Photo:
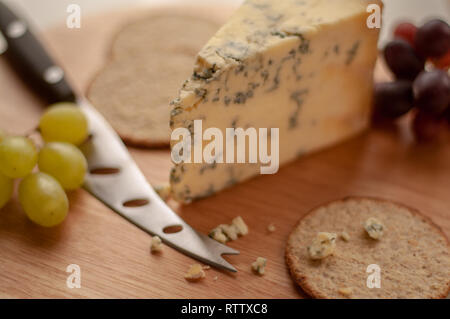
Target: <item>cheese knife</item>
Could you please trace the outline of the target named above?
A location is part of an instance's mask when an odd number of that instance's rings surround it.
[[[6,43],[4,54],[11,64],[40,96],[45,98],[49,103],[62,102],[75,102],[84,112],[89,121],[90,139],[80,147],[88,160],[88,171],[83,187],[90,193],[114,211],[149,234],[159,236],[164,243],[193,258],[220,269],[236,272],[235,268],[221,256],[226,255],[238,255],[238,251],[222,244],[196,231],[181,219],[156,193],[150,185],[134,161],[120,138],[107,122],[83,96],[75,94],[65,77],[63,69],[55,63],[34,34],[30,31],[29,24],[17,15],[0,0],[0,31]]]

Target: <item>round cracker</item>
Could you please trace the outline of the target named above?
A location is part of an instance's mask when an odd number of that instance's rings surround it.
[[[318,207],[302,218],[288,239],[286,250],[286,260],[292,276],[305,292],[311,296],[317,298],[446,298],[450,289],[450,249],[448,240],[443,232],[428,219],[415,210],[393,202],[370,198],[347,198]],[[318,261],[310,260],[307,251],[307,247],[318,232],[330,232],[339,234],[346,231],[350,236],[349,242],[338,237],[334,254]],[[369,217],[375,217],[383,223],[386,229],[381,240],[370,239],[362,225]],[[367,288],[368,275],[367,267],[372,264],[377,264],[381,269],[381,288]],[[350,288],[351,294],[346,296],[338,290]]]
[[[167,13],[159,12],[157,16],[150,16],[129,25],[119,32],[113,43],[111,58],[103,69],[98,74],[89,87],[87,94],[88,98],[96,108],[100,111],[122,138],[126,144],[141,147],[167,147],[170,143],[170,103],[175,97],[183,83],[191,74],[194,66],[195,56],[201,48],[220,26],[216,23],[199,17],[175,15],[167,11]]]
[[[192,69],[192,58],[187,56],[167,53],[163,56],[158,53],[150,53],[144,58],[135,58],[131,64],[129,60],[124,59],[113,61],[100,73],[90,87],[88,97],[94,106],[99,110],[127,144],[136,146],[159,147],[169,144],[170,129],[169,125],[170,115],[169,103],[173,96]]]
[[[220,28],[217,23],[200,16],[193,16],[189,14],[174,13],[167,11],[147,17],[136,22],[128,25],[117,34],[113,42],[111,53],[113,59],[119,59],[145,55],[151,51],[177,53],[194,57],[207,42],[216,32]]]

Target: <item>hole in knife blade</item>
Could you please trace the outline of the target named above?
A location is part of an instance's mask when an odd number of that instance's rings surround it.
[[[139,207],[144,206],[148,204],[149,204],[149,200],[145,199],[134,199],[124,202],[123,205],[125,207]]]
[[[181,225],[171,225],[173,226],[168,226],[163,229],[163,232],[167,234],[172,234],[180,232],[184,229],[183,228]]]
[[[120,170],[119,168],[108,167],[104,167],[102,168],[97,168],[90,170],[90,174],[95,175],[108,175],[117,174],[121,171]]]

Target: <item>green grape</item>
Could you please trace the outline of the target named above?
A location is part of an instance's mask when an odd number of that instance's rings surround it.
[[[73,103],[59,103],[50,107],[41,118],[39,127],[43,138],[46,142],[67,142],[75,145],[79,145],[87,139],[88,135],[88,124],[87,119],[82,110]]]
[[[38,164],[40,171],[44,172],[56,178],[61,185],[66,190],[73,190],[79,188],[83,183],[87,168],[87,162],[82,152],[78,148],[71,144],[58,142],[52,142],[54,143],[49,143],[42,148],[39,154]]]
[[[0,175],[0,209],[4,207],[9,200],[11,199],[13,191],[13,180],[1,174]]]
[[[37,162],[38,154],[36,148],[31,140],[25,137],[6,137],[0,144],[0,173],[10,178],[22,178],[29,174],[33,169]]]
[[[69,205],[68,199],[63,189],[56,179],[45,173],[40,172],[38,173],[32,174],[23,179],[19,187],[19,200],[27,216],[35,223],[41,226],[48,227],[52,227],[61,223],[67,216]]]

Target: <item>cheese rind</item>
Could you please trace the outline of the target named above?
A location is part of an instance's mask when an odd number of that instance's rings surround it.
[[[367,28],[366,22],[368,15],[366,8],[369,2],[364,0],[347,0],[344,6],[340,0],[247,0],[233,16],[204,47],[198,56],[192,77],[183,85],[178,98],[172,102],[171,129],[186,128],[193,132],[193,121],[201,118],[204,130],[211,127],[219,128],[225,136],[226,128],[279,128],[280,143],[279,151],[280,165],[300,156],[327,147],[363,131],[368,125],[371,108],[373,84],[373,70],[377,56],[377,43],[379,30]],[[200,163],[180,163],[173,167],[170,178],[173,196],[177,201],[186,202],[207,196],[260,173],[260,164]],[[172,146],[179,142],[172,140]]]

